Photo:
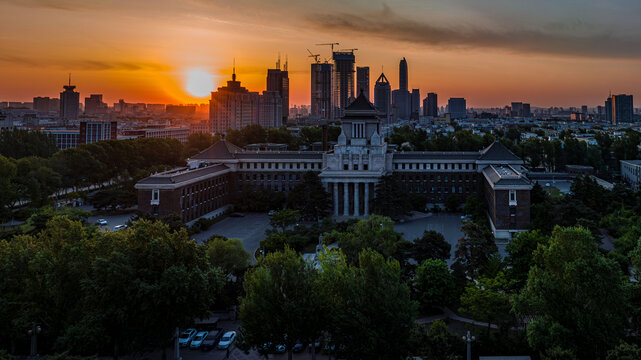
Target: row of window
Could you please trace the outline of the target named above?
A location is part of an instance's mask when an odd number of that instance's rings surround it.
[[[394,169],[399,170],[476,170],[476,164],[470,163],[412,163],[394,163]]]
[[[262,174],[258,174],[240,173],[239,176],[239,181],[255,181],[259,180],[276,181],[280,180],[283,181],[287,180],[292,181],[296,181],[300,180],[301,176],[300,174],[266,174],[260,173]]]
[[[476,174],[465,174],[439,175],[417,174],[398,174],[397,178],[402,181],[424,181],[434,181],[441,182],[441,178],[445,182],[451,181],[454,182],[471,182],[469,181],[476,182],[477,178]]]
[[[254,162],[249,163],[240,163],[239,166],[240,169],[302,169],[317,170],[321,170],[322,163],[313,163],[315,162],[307,163],[285,163],[259,162],[261,163]]]
[[[182,189],[182,196],[183,196],[202,191],[208,190],[214,187],[227,184],[228,180],[227,176],[216,177],[216,178],[205,181],[199,183]]]
[[[422,184],[418,184],[416,185],[409,185],[405,186],[406,191],[410,193],[414,193],[418,194],[422,193],[425,194],[430,193],[434,194],[434,193],[438,194],[442,193],[446,194],[450,193],[455,194],[455,193],[462,194],[469,194],[472,192],[469,186],[464,187],[462,186],[457,187],[455,186],[451,186],[451,192],[449,186],[429,186]]]

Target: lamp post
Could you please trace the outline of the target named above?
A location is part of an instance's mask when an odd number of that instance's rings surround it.
[[[463,336],[462,339],[467,343],[466,348],[467,346],[467,360],[471,360],[472,359],[471,354],[471,342],[475,340],[475,336],[471,336],[470,332],[468,329],[466,336]]]
[[[41,327],[34,322],[32,325],[32,329],[28,330],[28,335],[29,335],[31,339],[30,346],[30,355],[27,360],[35,360],[39,359],[39,355],[37,353],[37,336],[41,331]]]

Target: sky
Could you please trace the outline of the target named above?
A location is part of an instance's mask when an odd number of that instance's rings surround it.
[[[451,97],[465,97],[469,107],[502,107],[513,101],[529,102],[534,106],[601,106],[610,92],[632,94],[639,100],[641,93],[641,0],[443,0],[309,0],[301,1],[265,0],[0,0],[0,101],[31,101],[34,96],[58,97],[70,74],[82,98],[101,93],[109,104],[122,99],[128,102],[163,103],[207,103],[207,91],[223,85],[230,79],[234,59],[238,81],[252,91],[263,91],[266,86],[266,68],[273,68],[280,53],[283,64],[288,59],[290,82],[290,104],[310,104],[310,52],[330,60],[330,48],[318,43],[339,42],[337,49],[356,48],[356,66],[370,66],[371,86],[383,70],[394,88],[398,88],[398,63],[403,56],[408,62],[410,88],[420,88],[422,98],[429,92],[437,92],[441,106]]]

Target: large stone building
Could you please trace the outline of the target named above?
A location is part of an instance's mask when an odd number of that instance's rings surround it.
[[[171,184],[171,190],[178,194],[193,193],[194,181],[206,182],[224,175],[226,196],[240,188],[269,189],[273,191],[288,192],[301,180],[304,172],[315,171],[332,197],[333,215],[337,217],[357,217],[369,215],[377,184],[383,176],[392,175],[398,179],[405,192],[412,195],[424,196],[429,204],[443,204],[449,196],[456,196],[462,200],[474,193],[485,199],[493,232],[497,238],[510,238],[520,231],[527,229],[530,221],[530,192],[532,185],[522,169],[523,162],[498,141],[480,151],[456,152],[398,152],[391,148],[380,135],[381,127],[376,108],[361,94],[346,110],[341,122],[342,131],[334,148],[329,151],[251,151],[240,148],[223,139],[190,159],[195,170],[183,169],[184,180],[169,173],[155,175],[141,181],[135,186],[139,191],[139,208],[145,212],[155,208],[155,213],[164,214],[175,211],[187,222],[202,214],[203,210],[193,212],[183,201],[194,201],[171,193],[163,196],[161,184]],[[198,199],[199,204],[210,199],[206,196]],[[209,204],[206,210],[214,211]],[[217,202],[221,206],[229,203]],[[165,179],[174,176],[171,181]]]

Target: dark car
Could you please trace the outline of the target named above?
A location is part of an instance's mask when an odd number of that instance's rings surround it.
[[[298,353],[303,351],[305,347],[305,346],[299,339],[293,347],[292,350],[294,353]]]
[[[245,217],[245,214],[243,213],[238,212],[234,212],[229,215],[231,217],[237,217],[235,218]]]
[[[202,351],[209,351],[216,348],[218,344],[224,333],[224,329],[218,329],[210,332],[209,336],[203,341],[200,347]]]

